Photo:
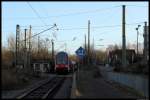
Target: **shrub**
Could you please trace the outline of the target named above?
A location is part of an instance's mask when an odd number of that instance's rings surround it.
[[[19,82],[16,75],[11,72],[10,70],[2,70],[2,89],[7,89],[5,90],[9,89],[13,89],[14,87],[12,86],[17,86]]]

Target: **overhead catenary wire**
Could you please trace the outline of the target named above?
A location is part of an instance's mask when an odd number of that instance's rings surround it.
[[[42,24],[42,26],[38,25],[32,25],[32,26],[34,29],[31,30],[42,30],[44,29],[35,28],[33,27],[41,27],[50,26],[54,26],[52,25],[47,25],[43,26]],[[143,23],[145,22],[138,22],[136,23],[130,23],[125,25],[134,25]],[[100,27],[112,27],[113,25],[109,25],[111,26],[97,26]],[[22,25],[19,27],[29,27],[27,26],[22,26]],[[120,26],[118,25],[114,25],[114,26],[118,27],[116,26]],[[82,28],[80,29],[84,29],[86,28]],[[96,27],[95,26],[95,28],[96,28]]]
[[[98,29],[103,28],[108,28],[121,27],[123,25],[115,24],[117,25],[113,25],[103,26],[94,26],[90,28]],[[59,28],[55,29],[59,31],[60,30],[76,30],[89,29],[87,27],[83,27],[81,28]],[[126,25],[132,26],[130,25],[135,25],[140,24],[145,22],[138,22],[136,23],[127,23]],[[43,30],[45,29],[35,28],[32,26],[33,27],[32,30]],[[9,30],[12,31],[14,30]],[[50,26],[52,26],[51,24]],[[8,30],[7,32],[9,32]],[[5,32],[6,32],[6,31],[5,30]]]
[[[95,26],[91,27],[91,29],[94,28],[108,28],[121,27],[122,25],[117,24],[119,25],[114,25],[102,26]],[[59,28],[58,30],[76,30],[85,29],[89,29],[86,27],[82,28],[65,28],[67,29],[63,28]],[[140,24],[145,22],[139,22],[137,23],[130,23],[125,25],[135,25]]]
[[[40,17],[39,15],[33,7],[28,3],[33,10],[40,18],[40,19],[44,19],[56,17],[60,17],[69,16],[82,14],[91,13],[99,12],[107,10],[112,10],[110,9],[120,7],[123,5],[114,6],[110,8],[106,8],[93,10],[89,11],[78,12],[66,14],[64,14],[53,16]],[[36,17],[20,17],[16,18],[4,18],[7,19],[18,19],[16,20],[21,19],[36,19]],[[127,5],[125,6],[132,7],[149,7],[147,6],[133,5]]]
[[[44,27],[49,26],[49,27],[54,25],[43,25],[45,26],[41,25],[32,25],[32,27]],[[23,26],[22,24],[20,27],[28,27],[28,25]]]
[[[30,6],[34,11],[36,14],[37,15],[41,18],[39,19],[44,19],[51,18],[55,17],[55,18],[67,16],[70,16],[83,14],[92,13],[100,12],[103,11],[101,12],[108,10],[112,10],[114,8],[121,7],[121,5],[117,6],[115,6],[108,8],[97,9],[89,11],[78,12],[65,14],[58,15],[54,16],[40,17],[39,15],[34,8],[30,5]],[[17,17],[19,18],[13,18],[14,19],[37,19],[34,17],[19,17],[21,18]],[[7,18],[7,19],[11,19],[11,18]]]
[[[136,5],[129,5],[129,4],[125,6],[130,7],[149,7],[147,6]]]
[[[45,26],[46,24],[42,19],[38,13],[32,6],[28,1],[27,3],[33,11],[38,17],[41,21],[43,23],[44,23]]]
[[[57,26],[56,25],[55,23],[54,26],[51,27],[38,33],[30,37],[32,38],[36,36],[49,30]],[[28,40],[30,38],[25,39]],[[23,39],[22,41],[24,41]]]

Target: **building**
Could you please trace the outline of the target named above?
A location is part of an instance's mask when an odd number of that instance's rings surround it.
[[[49,60],[36,59],[32,60],[31,66],[32,64],[32,68],[36,73],[36,71],[43,72],[50,72],[51,64],[50,65],[50,60]]]
[[[112,65],[121,65],[122,63],[122,49],[115,49],[117,50],[110,51],[109,54],[109,63]],[[127,64],[130,64],[135,62],[136,58],[136,54],[134,49],[126,49],[126,56]]]

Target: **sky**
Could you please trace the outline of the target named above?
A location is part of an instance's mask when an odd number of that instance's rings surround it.
[[[48,38],[49,40],[53,39],[55,44],[55,50],[62,51],[66,50],[64,44],[66,44],[66,49],[68,53],[74,54],[77,49],[84,44],[84,40],[85,34],[87,37],[88,31],[88,20],[90,20],[90,44],[93,44],[94,39],[94,48],[99,50],[107,48],[108,45],[113,44],[122,44],[122,5],[126,5],[126,43],[135,43],[136,45],[136,40],[137,32],[135,29],[140,23],[141,27],[139,29],[139,43],[143,43],[143,30],[144,22],[147,21],[148,23],[148,2],[139,2],[134,2],[2,2],[2,46],[8,46],[7,39],[10,35],[16,36],[16,25],[19,24],[21,29],[21,33],[23,33],[25,28],[29,29],[29,25],[33,26],[32,27],[32,35],[33,35],[51,27],[56,23],[58,30],[52,29],[43,33],[39,35],[40,39],[44,39]],[[38,39],[38,36],[33,38]],[[104,39],[101,42],[100,39]],[[97,46],[102,45],[104,46]]]

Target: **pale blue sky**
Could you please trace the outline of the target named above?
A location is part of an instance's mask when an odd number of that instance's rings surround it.
[[[87,34],[88,30],[87,28],[89,19],[91,22],[91,32],[90,30],[91,36],[91,44],[93,41],[93,36],[95,41],[95,45],[104,45],[104,47],[95,46],[96,49],[100,49],[105,48],[110,44],[121,44],[122,42],[122,27],[121,29],[122,21],[122,5],[126,5],[126,23],[129,24],[133,24],[131,25],[126,25],[126,41],[131,43],[136,43],[136,34],[137,34],[135,29],[139,22],[142,26],[139,31],[141,35],[143,33],[143,29],[144,21],[148,21],[148,2],[29,2],[42,18],[43,22],[42,22],[30,7],[27,2],[2,2],[2,45],[7,45],[7,37],[12,33],[15,37],[16,24],[19,24],[21,26],[27,26],[31,25],[33,26],[33,31],[32,29],[33,34],[40,32],[44,29],[46,29],[50,27],[50,26],[44,26],[44,23],[48,25],[52,25],[56,23],[59,29],[64,29],[64,30],[60,30],[56,32],[57,36],[57,39],[55,43],[55,49],[63,50],[66,48],[60,46],[65,43],[67,44],[67,51],[70,53],[74,53],[77,48],[83,45],[84,41],[84,35]],[[40,37],[43,39],[47,38],[51,39],[55,39],[52,34],[53,30],[51,30],[41,34]],[[112,26],[114,25],[120,25],[120,27],[101,27],[104,26]],[[139,36],[139,40],[142,44],[143,40],[143,39],[142,35]],[[27,27],[21,27],[21,31],[24,32],[24,28],[29,28]],[[70,41],[75,37],[78,38],[74,41]],[[66,41],[62,43],[60,41],[62,40],[66,40]],[[45,27],[34,27],[35,26],[43,26]],[[105,39],[101,41],[97,41],[100,39]],[[98,28],[93,28],[95,27],[100,27]],[[79,29],[81,28],[86,28],[84,29]],[[67,29],[72,29],[70,30],[66,30]],[[47,17],[45,18],[42,17]]]

